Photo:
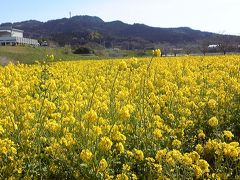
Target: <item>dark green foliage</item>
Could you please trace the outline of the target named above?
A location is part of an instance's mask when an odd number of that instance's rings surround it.
[[[84,47],[80,47],[76,49],[72,52],[75,54],[91,54],[93,52],[90,48]]]

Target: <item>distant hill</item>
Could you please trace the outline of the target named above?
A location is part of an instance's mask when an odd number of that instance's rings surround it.
[[[48,39],[57,42],[61,46],[68,44],[74,45],[85,44],[90,42],[94,42],[106,47],[120,47],[124,49],[143,48],[151,47],[155,44],[162,44],[166,43],[171,45],[186,44],[193,44],[200,41],[207,39],[213,39],[218,35],[213,33],[207,32],[203,32],[198,30],[194,30],[188,27],[170,28],[166,28],[152,27],[142,24],[127,24],[123,22],[119,21],[105,22],[98,17],[92,16],[75,16],[71,18],[65,18],[47,21],[48,22],[42,22],[34,20],[12,23],[5,23],[0,25],[0,27],[9,26],[20,29],[24,30],[25,36],[32,38],[43,39]],[[235,41],[239,41],[239,36],[229,36]]]

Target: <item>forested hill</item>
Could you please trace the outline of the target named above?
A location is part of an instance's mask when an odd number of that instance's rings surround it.
[[[98,17],[94,16],[75,16],[71,18],[65,18],[47,21],[48,22],[42,22],[34,20],[13,23],[5,23],[0,25],[1,26],[12,26],[12,27],[24,30],[25,35],[26,37],[35,38],[39,39],[44,38],[50,39],[57,42],[61,45],[68,44],[83,44],[92,41],[111,47],[113,43],[117,44],[121,44],[123,46],[129,46],[129,43],[134,43],[139,45],[143,44],[145,45],[149,43],[167,43],[171,44],[188,43],[192,43],[197,42],[204,39],[211,39],[217,35],[209,32],[203,32],[198,30],[194,30],[188,27],[168,28],[152,27],[142,24],[127,24],[123,22],[119,21],[105,22]],[[240,38],[237,36],[231,36],[234,40]]]

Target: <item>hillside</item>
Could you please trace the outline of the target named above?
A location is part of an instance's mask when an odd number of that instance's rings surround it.
[[[65,18],[47,21],[48,22],[42,22],[34,20],[13,23],[5,23],[0,25],[0,27],[9,26],[24,30],[26,37],[35,38],[40,40],[45,39],[51,40],[57,42],[61,47],[67,44],[76,45],[85,44],[89,42],[94,42],[100,44],[105,47],[108,48],[120,47],[122,49],[144,49],[153,47],[157,44],[167,44],[176,46],[184,44],[195,44],[200,41],[207,40],[210,42],[216,41],[217,34],[195,30],[188,27],[170,28],[151,27],[144,24],[129,24],[119,21],[105,22],[98,17],[92,16],[75,16],[71,18]],[[239,42],[240,38],[237,36],[228,36],[232,42]]]

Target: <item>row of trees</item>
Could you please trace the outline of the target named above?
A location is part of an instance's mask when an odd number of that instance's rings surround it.
[[[193,54],[197,54],[201,53],[201,54],[205,55],[208,53],[220,53],[225,55],[227,53],[232,53],[236,52],[240,53],[240,37],[236,38],[235,36],[224,35],[218,34],[220,35],[216,35],[210,39],[205,39],[189,44],[182,44],[177,46],[165,45],[162,46],[163,51],[163,55],[166,55],[171,54],[176,56],[178,54],[188,54],[186,55]]]
[[[235,36],[231,36],[222,34],[218,34],[208,39],[199,40],[198,42],[194,42],[185,44],[183,44],[176,46],[165,44],[160,45],[164,51],[165,53],[169,53],[175,55],[175,56],[180,53],[187,54],[197,53],[201,53],[206,56],[206,53],[221,53],[225,55],[226,53],[231,52],[239,52],[240,50],[240,38],[236,38]],[[108,48],[112,48],[117,47],[121,49],[132,50],[136,49],[140,50],[147,49],[156,48],[154,43],[150,43],[140,38],[134,39],[127,39],[120,41],[116,42],[113,40],[109,39],[111,43],[107,47]],[[90,34],[91,39],[95,41],[96,42],[98,42],[106,48],[106,43],[103,39],[102,41],[103,36],[96,32],[94,32]]]
[[[210,41],[211,40],[202,40],[202,42],[200,44],[200,49],[201,51],[204,55],[209,52],[220,52],[224,54],[224,55],[228,52],[235,52],[240,50],[239,47],[240,43],[239,41],[235,41],[237,40],[231,36],[225,35],[216,35],[215,38]],[[209,45],[213,45],[214,46],[209,46]]]
[[[193,54],[200,54],[204,55],[212,53],[222,54],[233,53],[240,53],[240,49],[239,45],[235,44],[226,45],[220,44],[214,44],[213,46],[209,46],[209,44],[204,44],[206,45],[200,44],[197,46],[191,46],[191,45],[183,47],[184,48],[166,47],[168,48],[164,47],[162,49],[162,54],[163,56],[172,55],[176,56],[178,54],[184,54],[188,55]]]
[[[175,45],[168,43],[162,43],[150,42],[141,38],[130,38],[128,37],[118,38],[103,36],[98,30],[93,32],[83,33],[65,35],[66,38],[60,37],[61,41],[58,45],[63,46],[67,44],[71,45],[73,47],[85,46],[85,45],[89,46],[89,43],[92,44],[91,47],[93,49],[112,49],[135,50],[143,50],[161,48],[163,52],[163,55],[171,54],[176,56],[178,54],[197,54],[201,53],[204,55],[207,53],[221,53],[225,54],[228,52],[233,52],[240,51],[240,39],[235,36],[230,36],[221,34],[213,36],[210,38],[205,38],[205,39],[193,42],[189,42]],[[61,36],[59,33],[54,39],[58,39],[58,35]],[[214,46],[208,46],[212,44]]]

